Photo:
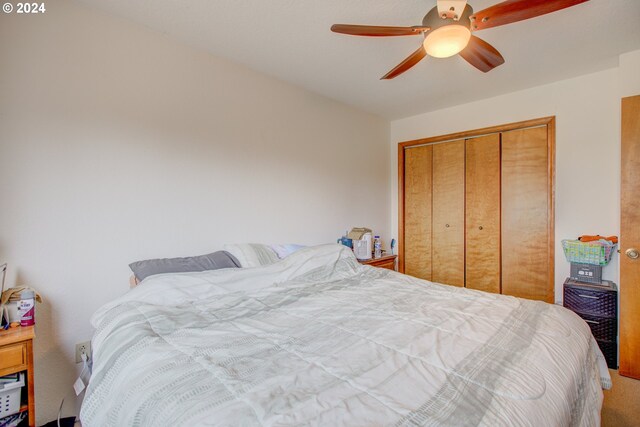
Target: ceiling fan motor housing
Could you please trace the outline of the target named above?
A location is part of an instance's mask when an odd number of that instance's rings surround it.
[[[461,25],[471,29],[471,22],[470,18],[473,13],[473,8],[467,4],[462,14],[457,21],[453,16],[443,18],[440,14],[437,7],[432,8],[423,18],[423,26],[429,27],[432,32],[439,28],[449,25]],[[429,33],[425,33],[425,38]]]

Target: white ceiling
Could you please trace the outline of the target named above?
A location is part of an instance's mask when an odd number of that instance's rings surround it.
[[[507,63],[486,74],[475,69],[458,56],[447,59],[428,58],[395,80],[381,82],[379,78],[413,52],[421,42],[421,37],[365,38],[334,34],[328,29],[335,23],[406,26],[420,24],[424,15],[437,0],[167,0],[80,0],[96,7],[127,18],[216,55],[244,64],[256,70],[389,119],[396,119],[555,81],[616,66],[620,53],[640,49],[640,0],[594,0],[551,14],[529,20],[474,33],[499,49]],[[501,0],[470,0],[470,4],[477,12]]]

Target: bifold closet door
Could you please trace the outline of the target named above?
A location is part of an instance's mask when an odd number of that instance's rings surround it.
[[[487,136],[470,139],[466,141],[466,188],[465,192],[466,206],[466,243],[465,282],[467,288],[496,293],[501,293],[501,249],[500,241],[501,171],[500,156],[501,158],[500,134],[492,134]]]
[[[404,171],[404,273],[409,275],[428,280],[432,279],[432,166],[432,146],[421,146],[405,150]]]
[[[455,286],[464,286],[465,282],[464,214],[465,210],[465,140],[460,140],[433,145],[432,227],[432,281]]]
[[[510,131],[502,133],[502,231],[501,235],[502,249],[502,293],[519,297],[554,302],[553,283],[551,276],[550,235],[550,174],[547,126],[533,128]]]

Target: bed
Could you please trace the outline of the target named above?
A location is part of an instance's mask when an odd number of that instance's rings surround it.
[[[361,426],[599,426],[603,384],[610,380],[588,326],[576,315],[560,306],[432,283],[384,269],[360,265],[348,249],[334,244],[303,249],[276,263],[262,267],[150,276],[122,297],[102,307],[91,319],[96,330],[93,340],[93,371],[81,411],[82,426],[277,426],[294,425]]]

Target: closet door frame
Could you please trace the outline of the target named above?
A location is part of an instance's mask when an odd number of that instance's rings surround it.
[[[404,206],[405,194],[404,189],[405,183],[404,176],[405,150],[422,145],[428,145],[464,139],[468,139],[498,133],[527,128],[545,126],[547,127],[547,138],[549,187],[548,196],[548,235],[549,287],[554,290],[555,285],[555,270],[554,266],[555,256],[555,116],[541,118],[507,124],[466,131],[402,142],[398,142],[398,267],[400,272],[404,273],[404,259],[405,249],[404,228],[405,211]]]

